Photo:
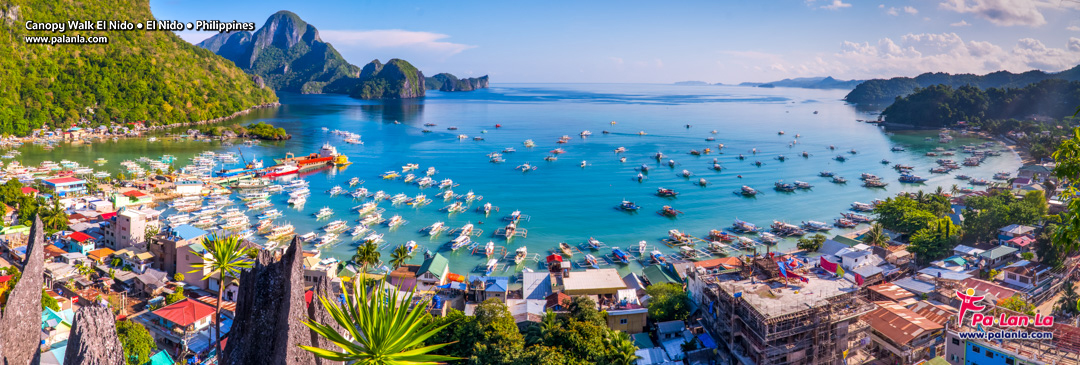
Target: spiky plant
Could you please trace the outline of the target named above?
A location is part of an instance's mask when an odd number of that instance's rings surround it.
[[[430,353],[451,343],[424,346],[424,341],[436,334],[450,324],[435,325],[426,310],[429,302],[425,300],[413,305],[413,291],[401,296],[396,287],[386,291],[384,280],[376,283],[370,290],[359,277],[354,277],[350,291],[343,286],[344,301],[340,303],[335,299],[319,297],[321,304],[334,319],[333,323],[320,323],[313,319],[303,323],[309,328],[338,347],[338,351],[309,346],[299,346],[320,358],[352,364],[371,365],[413,365],[438,364],[443,361],[454,360],[458,358]],[[342,330],[335,329],[335,325]]]

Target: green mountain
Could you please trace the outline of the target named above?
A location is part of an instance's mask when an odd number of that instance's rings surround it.
[[[977,122],[998,121],[1011,119],[1062,120],[1073,115],[1080,104],[1080,82],[1057,79],[1047,79],[1018,88],[995,88],[981,89],[975,86],[968,85],[957,87],[941,84],[916,89],[913,93],[896,99],[894,103],[881,112],[886,122],[901,124],[924,128],[936,128],[952,126],[959,121]]]
[[[87,119],[95,124],[117,121],[146,121],[152,124],[165,124],[206,120],[227,116],[250,107],[275,102],[276,98],[272,90],[257,87],[252,78],[227,60],[201,48],[191,45],[169,31],[89,31],[69,30],[62,34],[45,31],[28,31],[24,25],[27,21],[44,22],[66,22],[74,20],[115,20],[142,21],[154,19],[147,0],[60,1],[36,0],[0,0],[0,21],[4,25],[0,31],[0,117],[0,134],[27,135],[32,129]],[[24,36],[52,36],[108,36],[108,44],[27,44]]]
[[[364,99],[398,99],[417,98],[425,96],[425,79],[424,74],[406,61],[399,59],[391,59],[384,65],[376,59],[364,66],[357,79],[351,81],[356,83],[349,88],[349,94],[354,97]]]
[[[448,92],[459,91],[471,91],[486,88],[488,87],[488,75],[476,78],[468,78],[460,79],[453,75],[448,73],[441,73],[431,77],[426,78],[426,90],[436,90]]]
[[[271,15],[259,29],[253,33],[244,31],[218,34],[199,43],[198,45],[232,61],[244,70],[262,77],[269,86],[276,90],[309,93],[322,93],[326,85],[342,78],[356,77],[360,71],[358,67],[350,64],[328,43],[322,41],[316,28],[312,25],[305,22],[296,14],[284,10]]]
[[[861,80],[840,80],[830,77],[815,77],[786,79],[778,81],[763,83],[756,83],[748,82],[740,83],[739,86],[765,87],[765,88],[778,87],[787,87],[817,89],[851,89],[863,81]]]
[[[1071,69],[1055,73],[1034,70],[1022,73],[1013,73],[1006,71],[1000,71],[983,75],[966,74],[926,73],[919,75],[914,78],[904,77],[898,77],[890,79],[876,79],[865,81],[854,88],[844,99],[849,102],[859,104],[868,104],[891,103],[898,97],[905,96],[912,93],[918,88],[926,88],[933,85],[947,85],[955,88],[968,85],[983,89],[992,88],[1019,88],[1048,79],[1057,79],[1071,81],[1080,81],[1080,65]]]

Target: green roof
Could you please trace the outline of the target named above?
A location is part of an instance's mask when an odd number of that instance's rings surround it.
[[[436,277],[441,278],[448,267],[448,261],[445,257],[438,253],[435,253],[433,257],[425,260],[419,269],[417,275],[422,275],[429,272]]]
[[[1004,256],[1012,254],[1018,251],[1018,249],[1013,247],[1005,246],[997,246],[997,247],[979,254],[979,258],[980,257],[986,258],[992,260],[997,259]]]
[[[659,265],[655,264],[644,268],[642,271],[642,275],[649,281],[650,285],[655,285],[667,283],[681,284],[681,281],[671,275]]]
[[[175,362],[171,357],[165,350],[162,350],[152,356],[149,361],[142,365],[173,365]]]
[[[931,365],[950,365],[950,363],[945,359],[939,356],[931,359],[926,362],[926,364]]]
[[[641,332],[643,333],[638,333],[631,336],[635,345],[640,349],[646,349],[656,347],[656,345],[653,341],[650,336],[648,332]]]
[[[831,239],[833,239],[833,240],[849,246],[853,246],[861,243],[860,241],[839,235],[837,235]]]

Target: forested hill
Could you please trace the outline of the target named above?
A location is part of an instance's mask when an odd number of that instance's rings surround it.
[[[954,125],[958,121],[981,122],[995,120],[1039,118],[1044,119],[1050,118],[1058,120],[1073,115],[1080,104],[1080,82],[1055,79],[1048,79],[1020,88],[996,88],[982,89],[972,86],[964,86],[956,88],[946,85],[936,85],[918,89],[910,95],[899,98],[882,112],[886,122],[910,125],[915,127],[936,128]]]
[[[68,30],[64,33],[26,30],[24,25],[29,19],[38,22],[67,22],[73,20],[124,20],[142,22],[154,19],[147,0],[56,1],[50,0],[0,0],[0,22],[4,23],[0,35],[0,109],[0,133],[23,135],[46,124],[51,127],[85,118],[97,124],[113,121],[147,121],[153,124],[201,121],[226,116],[253,106],[274,102],[278,99],[271,89],[257,87],[250,76],[223,58],[186,42],[170,31],[86,31]],[[23,36],[108,36],[108,44],[66,44],[48,45],[26,44]]]
[[[890,79],[878,79],[868,80],[857,85],[844,99],[849,102],[859,104],[887,104],[893,102],[897,96],[905,96],[914,92],[916,88],[923,88],[941,84],[950,86],[954,88],[969,85],[984,89],[991,88],[1021,88],[1040,81],[1050,79],[1058,79],[1070,81],[1080,81],[1080,65],[1071,69],[1055,73],[1051,73],[1035,70],[1022,73],[1013,73],[1006,71],[1000,71],[983,75],[966,74],[926,73],[919,75],[914,78],[904,77],[898,77]]]

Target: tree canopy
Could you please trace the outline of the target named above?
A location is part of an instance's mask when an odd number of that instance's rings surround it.
[[[152,336],[144,326],[133,321],[127,320],[116,322],[116,330],[122,346],[127,365],[142,365],[147,363],[157,347]]]
[[[652,285],[646,288],[646,292],[650,297],[648,304],[649,317],[656,321],[685,320],[689,314],[690,299],[685,290],[679,285],[668,283],[662,284]]]

